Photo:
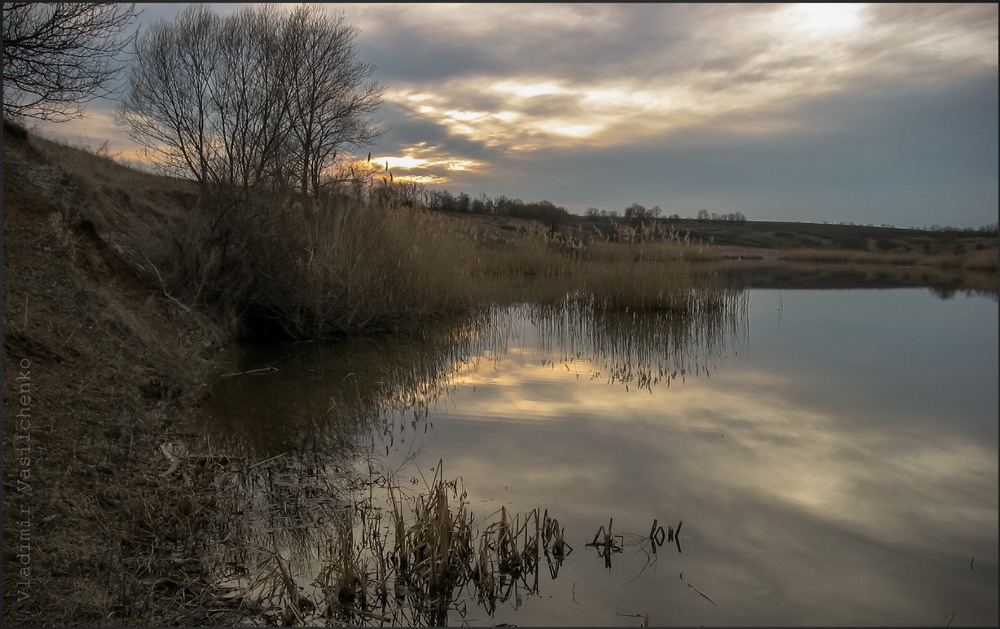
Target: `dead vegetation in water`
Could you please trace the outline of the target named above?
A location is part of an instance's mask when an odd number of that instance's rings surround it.
[[[349,504],[341,499],[324,506],[302,501],[282,524],[275,522],[249,522],[228,532],[224,551],[192,556],[180,553],[190,573],[185,586],[187,594],[198,593],[197,604],[187,599],[177,618],[216,618],[238,623],[300,625],[331,624],[413,626],[444,626],[452,613],[465,618],[473,603],[492,616],[502,604],[520,605],[524,596],[540,594],[540,576],[547,566],[550,579],[557,579],[561,565],[574,552],[559,521],[540,509],[515,514],[503,507],[478,522],[469,509],[461,479],[446,480],[440,461],[426,490],[411,495],[403,485],[382,475],[354,483],[355,496]],[[246,495],[220,508],[204,498],[198,508],[232,521],[253,519]],[[655,522],[650,537],[635,535],[616,536],[630,546],[641,545],[654,562],[657,547],[663,545],[662,530]],[[274,486],[264,492],[270,502],[293,498],[284,490]],[[275,526],[291,527],[284,538],[275,535]],[[326,489],[338,492],[349,488],[334,483]],[[233,485],[227,492],[232,497],[240,494]],[[240,470],[227,467],[228,476]]]

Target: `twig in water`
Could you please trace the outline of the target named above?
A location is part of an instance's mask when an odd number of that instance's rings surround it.
[[[687,582],[688,587],[692,588],[699,594],[718,608],[725,617],[725,613],[721,606],[710,597],[699,589],[691,584],[690,582]]]
[[[256,463],[245,469],[249,470],[277,459],[284,456],[286,453],[281,453],[277,455]]]
[[[277,371],[279,370],[271,365],[266,367],[240,372],[225,374],[221,375],[222,378],[243,375],[266,373]]]
[[[630,612],[624,612],[620,611],[616,605],[616,609],[615,616],[621,616],[641,618],[644,616],[638,613]]]

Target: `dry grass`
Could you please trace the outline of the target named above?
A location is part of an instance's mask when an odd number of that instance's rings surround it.
[[[160,286],[174,303],[209,311],[231,336],[321,338],[354,333],[385,332],[420,326],[425,322],[498,304],[532,300],[559,301],[569,293],[584,291],[604,293],[608,303],[630,308],[686,308],[702,298],[688,295],[703,278],[684,270],[692,263],[713,257],[710,249],[663,224],[616,225],[613,231],[581,243],[534,222],[526,222],[511,238],[485,239],[467,222],[422,210],[398,195],[375,194],[381,187],[358,194],[333,194],[305,205],[276,192],[256,191],[246,199],[239,191],[209,191],[200,197],[194,183],[132,170],[109,157],[31,137],[34,159],[53,166],[35,170],[35,177],[65,196],[60,222],[71,227],[85,219],[121,253],[149,283]]]
[[[1000,252],[997,248],[966,251],[959,253],[942,253],[928,254],[915,251],[905,252],[890,252],[842,250],[797,249],[784,252],[781,257],[788,260],[846,264],[874,264],[979,270],[996,272],[1000,263]]]
[[[467,223],[396,203],[377,205],[339,196],[317,210],[283,202],[278,198],[260,198],[234,206],[216,200],[194,217],[171,255],[170,291],[188,301],[203,303],[249,333],[298,338],[320,338],[358,332],[384,332],[417,326],[432,318],[445,317],[503,303],[537,300],[560,300],[570,293],[587,292],[599,295],[609,307],[682,310],[713,305],[719,278],[689,270],[696,262],[713,258],[710,252],[670,231],[662,233],[652,228],[586,244],[565,239],[535,223],[509,242],[482,242]]]

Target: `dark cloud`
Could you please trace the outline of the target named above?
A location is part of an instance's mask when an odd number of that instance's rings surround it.
[[[348,16],[366,14],[359,47],[389,80],[416,81],[488,74],[503,76],[542,73],[580,80],[620,76],[624,67],[633,70],[650,69],[659,72],[684,69],[689,57],[682,50],[699,20],[714,13],[711,9],[658,4],[633,5],[629,6],[580,4],[576,5],[512,5],[507,9],[514,13],[548,12],[552,18],[531,22],[524,19],[510,19],[491,21],[475,26],[483,17],[477,7],[449,8],[451,12],[464,12],[464,20],[435,22],[431,17],[420,18],[399,12],[391,7],[344,7]]]
[[[796,119],[796,129],[763,137],[733,133],[710,126],[679,131],[629,146],[590,150],[586,149],[544,150],[522,157],[523,167],[519,178],[504,183],[483,179],[483,187],[498,188],[505,183],[524,197],[543,197],[580,211],[589,206],[620,210],[634,202],[660,206],[667,212],[693,217],[702,207],[711,211],[741,211],[755,219],[832,221],[923,226],[935,224],[979,225],[994,221],[997,204],[997,78],[980,77],[927,86],[860,86],[857,91],[833,95],[784,112],[787,119]],[[751,118],[743,126],[754,126]]]
[[[378,145],[388,147],[426,142],[437,146],[450,140],[458,143],[463,141],[458,138],[452,138],[445,127],[439,123],[424,117],[414,116],[411,110],[398,104],[389,102],[383,104],[380,108],[378,118],[386,131]],[[472,143],[464,142],[464,148],[468,149]]]

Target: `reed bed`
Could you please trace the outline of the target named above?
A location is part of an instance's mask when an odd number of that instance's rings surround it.
[[[543,233],[528,233],[522,241],[509,250],[491,251],[478,259],[481,277],[488,280],[493,295],[507,295],[510,302],[559,303],[569,296],[598,300],[603,308],[636,311],[669,311],[686,314],[723,308],[729,297],[730,287],[726,278],[703,263],[719,259],[707,247],[671,231],[663,233],[650,228],[644,232],[620,232],[584,243],[568,243],[565,239],[553,238]]]
[[[617,226],[614,233],[579,241],[532,222],[514,238],[500,242],[483,238],[465,222],[387,199],[382,202],[335,196],[311,208],[266,195],[236,201],[221,194],[203,198],[171,252],[163,253],[155,266],[167,294],[215,309],[236,336],[316,339],[360,332],[389,332],[418,326],[430,319],[465,314],[501,303],[560,299],[568,293],[583,291],[601,296],[610,307],[681,310],[712,305],[718,278],[690,271],[699,262],[715,258],[703,245],[662,226]]]
[[[989,248],[958,252],[936,253],[932,254],[915,251],[903,252],[893,252],[842,250],[796,249],[783,253],[782,258],[788,260],[846,264],[878,264],[927,267],[949,269],[961,269],[997,272],[1000,262],[1000,251],[996,248]]]

